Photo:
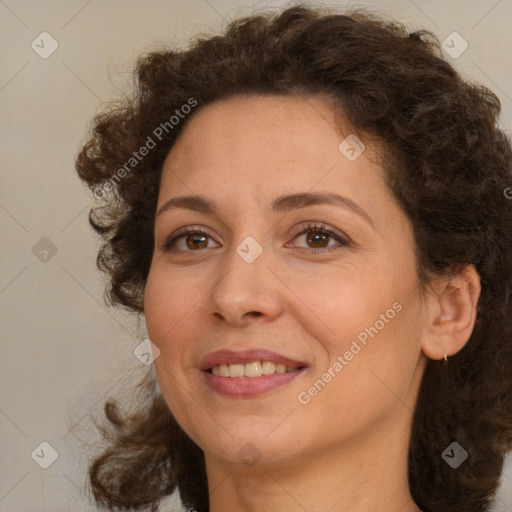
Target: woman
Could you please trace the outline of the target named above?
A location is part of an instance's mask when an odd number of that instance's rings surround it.
[[[357,11],[343,16],[298,6],[273,16],[259,15],[233,22],[223,36],[198,39],[188,50],[152,52],[138,61],[138,87],[132,99],[97,117],[93,133],[77,158],[77,172],[104,204],[91,212],[90,223],[104,239],[97,263],[110,276],[109,301],[143,314],[154,352],[159,391],[152,389],[151,376],[139,385],[149,393],[138,412],[124,419],[110,400],[104,407],[113,432],[104,431],[113,445],[90,465],[91,486],[97,503],[111,509],[156,508],[160,500],[178,488],[185,507],[198,511],[241,510],[427,512],[489,510],[512,436],[512,310],[512,260],[511,145],[496,125],[500,102],[490,90],[464,81],[442,57],[435,38]]]

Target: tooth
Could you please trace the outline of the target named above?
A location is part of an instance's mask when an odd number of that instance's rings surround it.
[[[262,371],[262,375],[271,375],[275,373],[275,364],[272,362],[266,361],[261,364]]]
[[[279,373],[292,372],[297,370],[297,367],[287,367],[283,364],[278,364],[268,361],[255,361],[245,364],[222,364],[211,367],[211,373],[218,376],[236,378],[246,377],[249,378],[258,377],[264,375],[272,375],[275,373]]]
[[[262,370],[261,363],[258,361],[254,361],[256,362],[246,363],[244,367],[244,376],[247,377],[258,377],[262,375]]]
[[[229,372],[229,377],[243,377],[244,375],[244,364],[231,364],[228,366]]]

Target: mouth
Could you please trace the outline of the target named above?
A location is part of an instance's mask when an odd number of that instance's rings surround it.
[[[209,387],[221,395],[244,397],[258,396],[285,385],[290,382],[306,370],[307,364],[270,351],[262,350],[250,350],[239,352],[224,350],[210,354],[205,358],[200,366],[206,382]]]

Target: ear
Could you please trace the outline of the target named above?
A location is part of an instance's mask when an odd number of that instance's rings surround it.
[[[430,287],[431,292],[427,295],[426,306],[427,322],[425,335],[422,340],[421,347],[424,354],[431,359],[442,359],[445,353],[449,356],[455,354],[463,348],[469,339],[473,330],[476,319],[478,301],[481,289],[480,278],[473,264],[468,265],[458,273],[437,279]]]

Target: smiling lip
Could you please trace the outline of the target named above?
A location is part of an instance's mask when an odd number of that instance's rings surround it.
[[[253,349],[242,351],[221,350],[207,355],[201,363],[200,368],[207,384],[215,391],[226,396],[237,397],[255,397],[280,387],[290,382],[305,370],[307,364],[264,349]],[[224,377],[210,373],[211,367],[223,364],[246,364],[255,361],[269,361],[275,364],[283,364],[290,368],[298,369],[284,373],[275,373],[271,375],[263,375],[259,377]]]

